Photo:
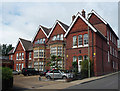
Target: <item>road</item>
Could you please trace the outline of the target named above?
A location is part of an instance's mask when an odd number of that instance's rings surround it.
[[[80,84],[73,86],[72,86],[68,88],[65,89],[118,89],[118,79],[120,83],[120,72],[119,75],[117,74],[106,77],[101,79],[89,82]],[[120,84],[119,83],[119,85],[120,85]]]

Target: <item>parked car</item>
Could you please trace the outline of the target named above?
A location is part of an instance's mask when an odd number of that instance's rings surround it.
[[[44,71],[43,72],[44,77],[49,70],[46,70]]]
[[[73,74],[71,73],[65,73],[64,71],[60,70],[51,70],[53,71],[48,71],[46,74],[46,78],[48,79],[52,79],[53,77],[53,73],[54,71],[54,76],[55,80],[57,78],[65,79],[69,78],[73,78]]]
[[[23,68],[22,71],[22,73],[24,76],[29,75],[39,75],[39,71],[37,71],[33,68]]]
[[[21,73],[15,70],[13,70],[12,74],[15,75],[19,75]]]

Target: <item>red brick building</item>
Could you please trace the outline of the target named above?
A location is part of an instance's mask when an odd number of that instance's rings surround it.
[[[46,70],[51,68],[46,65],[49,60],[51,55],[53,55],[60,56],[62,59],[59,63],[62,69],[68,69],[68,70],[72,69],[72,62],[77,61],[78,65],[78,70],[80,73],[81,69],[81,61],[88,59],[88,46],[89,48],[90,60],[94,61],[94,68],[95,76],[105,74],[119,70],[118,69],[118,62],[119,64],[118,56],[118,52],[117,43],[118,37],[108,23],[99,15],[93,10],[90,12],[88,16],[86,15],[84,9],[81,14],[79,12],[75,15],[72,16],[72,21],[70,25],[69,26],[58,20],[55,21],[55,23],[52,28],[47,28],[40,25],[32,41],[33,45],[33,51],[32,58],[33,56],[32,67],[33,67],[37,70],[42,71],[46,69]],[[19,46],[14,49],[14,60],[15,60],[17,54],[18,55],[19,54],[19,50],[25,54],[24,56],[27,55],[24,61],[20,61],[20,63],[24,62],[24,67],[28,67],[28,62],[31,60],[28,60],[28,55],[31,50],[31,54],[32,52],[32,47],[30,51],[24,48],[23,43],[22,44],[20,39],[20,42],[18,42],[17,46]],[[18,61],[13,61],[15,62],[15,70],[16,68],[16,63],[18,64],[20,64],[16,62]],[[89,28],[89,32],[88,34],[88,30]]]
[[[96,76],[112,72],[118,70],[118,65],[117,50],[118,52],[117,44],[117,40],[118,38],[112,29],[106,21],[102,18],[94,11],[92,10],[89,17],[89,23],[85,17],[85,13],[83,10],[82,14],[79,13],[75,16],[73,17],[75,18],[71,24],[64,37],[65,37],[67,41],[66,42],[66,54],[68,57],[66,61],[66,69],[70,69],[72,67],[72,63],[73,61],[77,61],[78,62],[78,66],[80,69],[79,63],[85,59],[87,59],[88,55],[88,44],[90,48],[90,60],[94,60],[94,71]],[[89,38],[88,35],[88,26],[89,28]],[[88,42],[88,38],[89,40],[89,45]],[[73,40],[73,42],[70,41]],[[79,68],[78,70],[80,71]],[[74,60],[71,60],[72,59]]]
[[[19,38],[18,42],[15,48],[9,52],[9,60],[13,61],[14,63],[14,65],[13,69],[17,71],[21,71],[23,67],[24,68],[29,67],[34,67],[32,66],[33,62],[32,64],[33,60],[33,50],[31,41],[26,40],[21,38]]]

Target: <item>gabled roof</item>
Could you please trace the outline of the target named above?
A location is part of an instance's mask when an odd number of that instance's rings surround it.
[[[64,31],[66,32],[69,26],[65,24],[58,20],[56,20],[48,36],[48,38],[49,38],[53,31],[56,25],[59,24]]]
[[[48,35],[51,29],[52,28],[47,28],[41,25],[39,25],[39,26],[36,33],[35,34],[32,40],[32,43],[40,30],[40,28],[48,39]]]
[[[13,53],[14,53],[19,43],[20,42],[24,51],[29,51],[33,50],[32,44],[31,41],[20,38],[19,37],[18,42],[16,46],[13,51]]]
[[[92,26],[82,15],[78,12],[75,18],[68,29],[64,36],[65,38],[69,32],[70,31],[72,27],[75,23],[78,18],[81,18],[91,29],[95,32],[97,32],[97,29]]]
[[[108,23],[98,14],[97,14],[92,8],[91,13],[88,18],[89,19],[92,15],[93,14],[97,16],[103,23],[107,25]]]
[[[89,20],[92,15],[93,14],[97,16],[105,25],[109,27],[116,36],[119,40],[119,38],[118,37],[113,30],[109,24],[98,14],[92,9],[90,14],[88,18]]]
[[[52,28],[47,28],[43,26],[40,27],[45,31],[45,34],[46,32],[47,36]]]
[[[7,53],[9,54],[13,54],[14,52],[13,53],[14,47]]]

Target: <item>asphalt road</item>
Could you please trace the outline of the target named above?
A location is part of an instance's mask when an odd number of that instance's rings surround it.
[[[118,89],[118,87],[120,85],[119,83],[120,83],[120,72],[119,75],[118,74],[113,75],[101,79],[103,79],[95,80],[95,81],[87,82],[87,83],[78,84],[79,85],[71,86],[72,87],[66,88],[66,89]],[[118,83],[119,80],[119,83]],[[119,84],[119,85],[118,85]]]

